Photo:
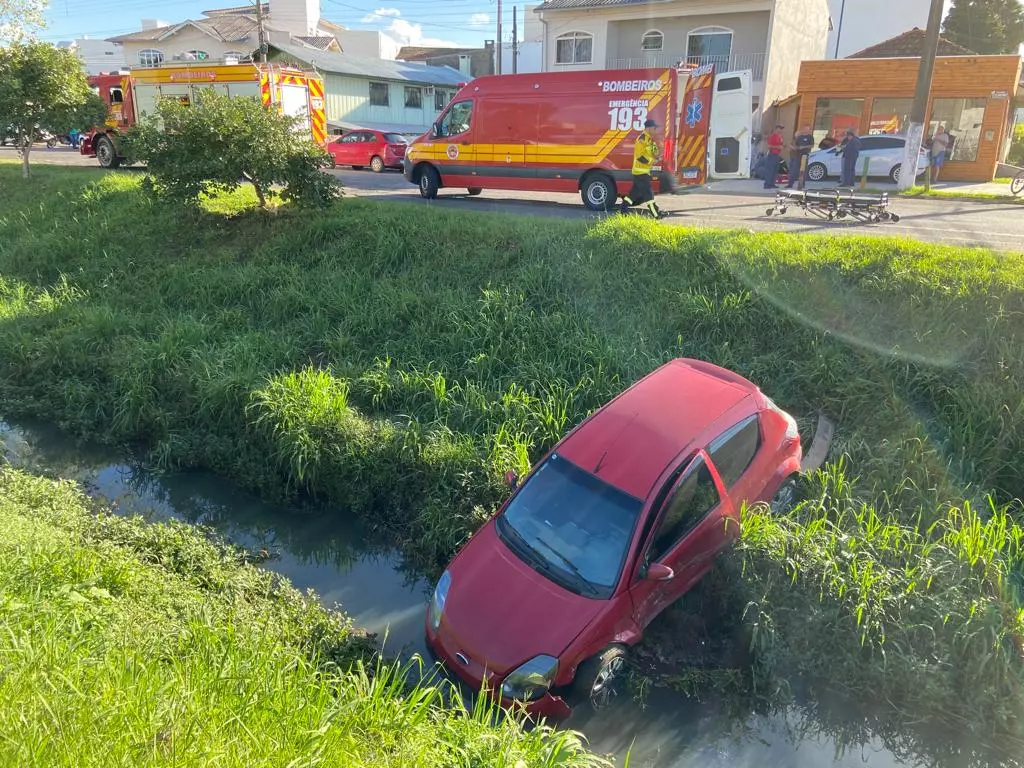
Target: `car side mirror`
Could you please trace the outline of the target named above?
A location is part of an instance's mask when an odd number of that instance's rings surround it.
[[[662,563],[653,563],[647,567],[644,579],[651,581],[669,581],[673,579],[675,575],[674,570],[668,566]]]
[[[439,138],[441,135],[440,124],[436,123],[432,125],[431,134],[431,138]]]
[[[518,486],[519,482],[518,476],[516,472],[511,470],[505,473],[505,479],[506,483],[511,490],[515,490]]]

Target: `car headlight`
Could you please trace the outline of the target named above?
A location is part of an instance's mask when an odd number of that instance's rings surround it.
[[[538,699],[547,692],[553,684],[558,668],[558,659],[545,655],[539,655],[528,661],[507,675],[502,685],[502,695],[507,698],[526,701]]]
[[[446,570],[441,576],[436,586],[429,605],[429,620],[432,630],[437,631],[439,627],[445,604],[452,581],[450,572]]]

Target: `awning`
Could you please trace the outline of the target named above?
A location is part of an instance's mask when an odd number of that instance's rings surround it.
[[[335,132],[346,132],[354,130],[372,130],[414,136],[421,135],[429,130],[430,125],[397,124],[374,122],[368,122],[364,123],[348,121],[328,121],[328,129]]]

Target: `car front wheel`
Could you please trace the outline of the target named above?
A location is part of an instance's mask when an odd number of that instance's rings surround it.
[[[812,181],[818,182],[827,178],[827,168],[822,162],[814,162],[809,165],[807,169],[807,178]]]
[[[572,686],[574,698],[577,702],[587,702],[593,710],[599,712],[607,709],[615,701],[625,677],[626,651],[622,646],[613,645],[581,664],[578,669]]]

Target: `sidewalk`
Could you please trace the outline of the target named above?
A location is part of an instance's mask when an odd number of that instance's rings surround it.
[[[1005,198],[1007,202],[1013,200],[1009,184],[992,182],[984,183],[954,182],[940,182],[931,185],[932,190],[947,195],[990,195]],[[775,190],[767,190],[763,188],[763,182],[759,179],[724,179],[709,181],[700,191],[715,194],[727,194],[751,196],[774,196]],[[867,182],[867,191],[876,192],[887,192],[894,197],[897,193],[896,185],[880,179],[874,179]],[[836,180],[824,182],[807,182],[806,190],[830,189],[834,190],[839,186]],[[913,195],[925,199],[929,199],[924,195]],[[855,188],[859,190],[859,181]]]

